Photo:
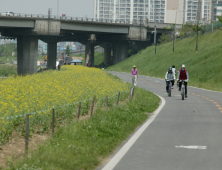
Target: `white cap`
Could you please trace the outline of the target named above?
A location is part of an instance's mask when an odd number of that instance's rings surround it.
[[[182,66],[183,67],[185,67],[184,63]]]

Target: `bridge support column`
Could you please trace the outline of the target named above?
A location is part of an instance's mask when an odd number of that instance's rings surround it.
[[[50,69],[56,69],[56,65],[57,53],[57,42],[51,42],[47,43],[47,68]]]
[[[38,38],[34,36],[19,36],[17,39],[17,71],[18,75],[33,74],[36,72],[37,68],[37,64],[38,46]]]
[[[94,45],[89,43],[85,45],[85,64],[90,63],[88,64],[92,63],[94,66]]]
[[[104,64],[107,65],[111,63],[111,48],[104,48]]]
[[[126,59],[128,54],[128,46],[127,42],[115,42],[113,45],[113,64],[115,64]]]

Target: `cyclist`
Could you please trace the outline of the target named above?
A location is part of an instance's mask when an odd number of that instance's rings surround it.
[[[181,83],[179,80],[185,80],[184,84],[185,88],[185,98],[187,98],[187,83],[189,79],[189,75],[187,70],[186,69],[184,63],[181,68],[178,72],[177,79],[177,81],[179,81],[179,90],[180,92],[181,90],[182,81]]]
[[[175,79],[175,75],[172,71],[172,70],[171,66],[168,71],[167,71],[165,76],[166,86],[166,94],[168,94],[169,84],[170,80],[172,84],[172,88],[173,88]]]
[[[176,69],[174,64],[172,67],[172,71],[174,74],[176,78]]]

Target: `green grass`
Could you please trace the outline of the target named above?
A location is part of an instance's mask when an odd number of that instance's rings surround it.
[[[177,70],[179,70],[182,64],[185,64],[190,76],[189,85],[197,86],[197,87],[219,91],[222,91],[222,83],[221,79],[222,75],[222,31],[218,30],[213,33],[209,33],[204,35],[199,35],[198,48],[198,52],[196,52],[196,37],[187,38],[182,40],[179,39],[175,41],[175,52],[172,51],[173,43],[171,42],[163,44],[157,46],[157,55],[154,54],[154,47],[149,47],[143,50],[141,54],[137,54],[117,64],[106,69],[112,71],[126,72],[130,73],[133,65],[136,65],[140,75],[145,75],[162,78],[164,79],[165,74],[169,67],[175,65]]]
[[[17,61],[17,57],[11,56],[3,56],[5,57],[0,57],[0,63],[12,63],[12,60]]]
[[[42,168],[42,170],[84,170],[91,170],[96,168],[102,160],[111,154],[136,128],[146,120],[148,115],[144,113],[152,113],[159,105],[160,99],[152,93],[136,87],[135,92],[135,98],[133,101],[129,101],[124,105],[115,106],[115,105],[111,106],[107,112],[101,109],[97,110],[92,119],[85,121],[79,121],[81,122],[74,121],[64,127],[58,129],[54,136],[43,145],[39,147],[37,151],[33,151],[32,155],[15,163],[11,163],[10,169],[14,170],[23,166],[31,167]]]
[[[0,76],[4,76],[17,75],[17,68],[18,67],[14,66],[0,65]]]

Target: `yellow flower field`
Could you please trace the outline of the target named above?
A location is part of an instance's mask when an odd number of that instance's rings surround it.
[[[20,116],[26,114],[50,109],[54,106],[55,108],[61,106],[68,105],[76,102],[85,100],[93,97],[100,98],[105,98],[106,95],[111,96],[115,94],[119,91],[124,92],[128,90],[128,85],[114,78],[107,74],[103,71],[99,69],[93,68],[88,68],[81,66],[63,66],[61,71],[49,71],[33,75],[29,75],[22,77],[19,76],[15,78],[11,77],[7,79],[1,80],[0,87],[0,126],[1,124],[0,133],[3,137],[6,134],[10,133],[12,128],[17,125],[16,121],[20,122],[20,123],[24,120],[24,116]],[[48,110],[50,111],[41,112],[32,115],[31,118],[34,116],[35,120],[34,121],[38,120],[41,122],[52,111]],[[9,119],[3,119],[8,117],[14,117]],[[15,116],[19,116],[17,119]]]

